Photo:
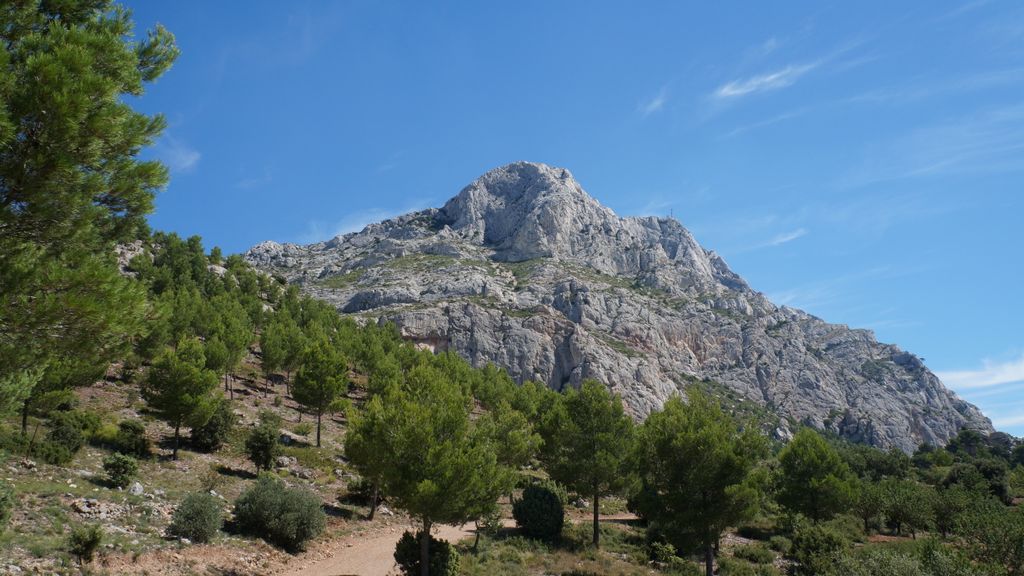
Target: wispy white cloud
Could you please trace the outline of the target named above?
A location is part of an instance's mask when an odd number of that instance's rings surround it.
[[[1020,426],[1024,425],[1024,414],[1017,413],[1017,415],[1004,417],[997,417],[993,418],[993,425],[999,429],[1004,429],[1009,427]]]
[[[748,78],[735,80],[722,85],[712,93],[712,97],[718,100],[730,100],[756,93],[774,90],[787,87],[795,83],[802,76],[819,66],[819,62],[794,65],[790,65],[778,70],[768,73],[756,75]]]
[[[236,188],[247,189],[256,188],[268,184],[272,181],[272,175],[269,167],[264,167],[263,174],[250,176],[241,179],[235,183]]]
[[[663,87],[653,96],[639,103],[637,109],[641,116],[646,117],[657,112],[660,112],[668,101],[669,96],[667,88]]]
[[[770,247],[777,246],[784,244],[805,236],[809,232],[804,228],[800,228],[795,230],[777,235],[765,245]]]
[[[985,110],[961,118],[919,128],[888,143],[871,147],[879,151],[868,154],[862,164],[840,181],[840,185],[855,186],[900,179],[946,175],[1004,173],[1024,170],[1024,104]]]
[[[154,146],[153,150],[155,155],[174,173],[187,173],[193,171],[198,164],[201,158],[200,152],[183,141],[169,134],[165,134]]]
[[[937,373],[941,380],[948,386],[954,389],[966,390],[979,388],[983,388],[1019,382],[1024,384],[1024,355],[1017,359],[1001,362],[985,360],[981,368],[970,370],[947,371]]]
[[[803,115],[809,108],[802,108],[790,111],[759,121],[737,127],[721,136],[724,139],[728,139],[749,131],[755,130],[786,121]]]

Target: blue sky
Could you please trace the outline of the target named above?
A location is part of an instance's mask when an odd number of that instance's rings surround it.
[[[622,215],[675,215],[753,285],[779,303],[801,307],[827,320],[875,330],[879,338],[917,353],[965,398],[978,403],[1000,428],[1024,436],[1024,305],[1020,300],[1024,270],[1024,4],[1009,1],[939,2],[638,3],[574,2],[254,2],[178,2],[129,2],[142,29],[161,21],[177,36],[183,54],[173,69],[134,104],[146,111],[166,113],[170,129],[149,153],[167,162],[173,174],[151,223],[238,252],[264,239],[303,242],[325,239],[391,215],[442,204],[480,173],[513,160],[533,160],[569,168],[592,195]]]

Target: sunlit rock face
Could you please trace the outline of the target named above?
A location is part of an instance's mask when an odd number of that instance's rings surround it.
[[[439,209],[424,210],[367,226],[364,230],[307,246],[263,242],[244,255],[252,264],[300,286],[307,293],[334,304],[341,312],[371,321],[393,321],[407,338],[435,351],[454,350],[478,367],[491,362],[508,370],[518,381],[537,380],[557,389],[578,385],[585,378],[599,379],[621,395],[630,412],[641,418],[695,383],[709,389],[739,411],[756,416],[777,436],[786,436],[799,422],[834,432],[855,441],[911,451],[921,443],[943,444],[963,427],[991,431],[991,424],[976,408],[952,394],[918,358],[894,345],[878,343],[870,331],[831,324],[797,309],[776,306],[732,272],[722,258],[700,246],[682,224],[671,218],[620,217],[588,195],[567,169],[520,161],[485,173]]]

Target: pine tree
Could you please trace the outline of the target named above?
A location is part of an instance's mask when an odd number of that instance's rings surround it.
[[[178,55],[172,36],[159,26],[144,41],[134,41],[129,12],[102,1],[88,3],[21,1],[0,8],[0,196],[0,348],[0,388],[5,389],[5,405],[23,404],[58,358],[86,359],[100,369],[127,350],[132,340],[141,333],[146,300],[142,288],[120,275],[112,249],[116,243],[130,241],[146,229],[145,216],[151,209],[154,192],[167,184],[167,170],[157,162],[137,160],[140,149],[152,143],[165,126],[162,117],[149,117],[132,110],[125,96],[141,96],[145,84],[158,78]]]
[[[602,384],[593,380],[585,380],[579,390],[570,390],[548,413],[542,425],[541,433],[544,440],[542,459],[551,477],[570,489],[593,498],[593,544],[599,548],[599,502],[601,497],[614,494],[626,486],[628,475],[624,473],[624,465],[632,448],[633,422],[624,412],[620,398],[612,393]]]
[[[260,360],[263,366],[263,377],[265,382],[264,395],[270,387],[270,374],[279,370],[285,362],[285,356],[288,352],[285,346],[285,339],[279,322],[270,322],[264,328],[259,337]]]
[[[757,477],[750,474],[767,451],[767,444],[757,429],[751,426],[739,430],[735,422],[711,399],[698,391],[690,391],[687,404],[676,398],[668,400],[661,411],[651,414],[640,429],[637,460],[644,491],[649,497],[640,501],[643,515],[678,539],[687,539],[698,545],[704,554],[707,575],[712,576],[715,548],[724,530],[752,517],[756,513],[760,499],[758,487],[751,481]]]
[[[303,364],[296,376],[292,392],[296,401],[316,414],[317,421],[316,446],[321,447],[321,423],[323,414],[336,408],[341,395],[347,388],[348,383],[347,372],[347,364],[344,358],[326,338],[322,337],[309,344],[303,356]]]
[[[374,518],[379,498],[379,491],[393,461],[395,450],[391,443],[389,423],[397,420],[399,416],[392,412],[399,407],[392,404],[386,406],[382,401],[380,396],[374,396],[367,403],[363,411],[354,415],[351,419],[345,437],[345,455],[362,477],[372,483],[371,507],[368,516],[370,520]]]
[[[780,482],[776,498],[780,504],[792,512],[799,513],[815,521],[830,519],[837,513],[847,510],[855,495],[855,480],[846,463],[842,460],[837,451],[812,429],[806,428],[799,431],[779,455],[781,471]]]
[[[392,388],[380,402],[385,408],[380,426],[389,431],[387,442],[378,447],[387,457],[387,471],[382,475],[384,491],[396,505],[421,521],[420,562],[423,576],[429,575],[429,533],[434,523],[460,524],[476,518],[480,511],[508,490],[512,481],[512,471],[499,464],[493,442],[469,418],[471,400],[460,383],[454,382],[436,367],[421,365],[410,370],[401,389]]]
[[[177,459],[181,426],[188,426],[193,428],[201,426],[209,420],[217,406],[217,390],[218,378],[215,372],[207,369],[202,343],[197,338],[187,338],[179,342],[176,350],[168,350],[154,363],[142,388],[142,396],[159,417],[169,423],[174,429],[173,459]]]

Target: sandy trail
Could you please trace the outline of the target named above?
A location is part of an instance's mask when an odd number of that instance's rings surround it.
[[[393,556],[396,544],[405,530],[415,531],[419,526],[397,524],[387,528],[386,531],[369,534],[355,534],[342,539],[332,544],[326,552],[327,557],[289,568],[281,572],[281,576],[393,576],[399,574]],[[434,537],[454,543],[476,535],[472,523],[461,527],[437,524],[432,532]],[[600,515],[601,522],[620,522],[636,520],[636,516],[630,513]],[[507,528],[515,525],[513,519],[504,519],[503,523]]]
[[[290,568],[283,572],[281,576],[387,576],[399,573],[394,558],[395,547],[404,530],[416,530],[412,524],[405,526],[397,525],[392,527],[387,532],[370,535],[363,534],[350,536],[332,545],[328,557],[303,566]],[[453,543],[476,534],[471,523],[461,527],[438,525],[432,532],[435,538],[447,540]]]

